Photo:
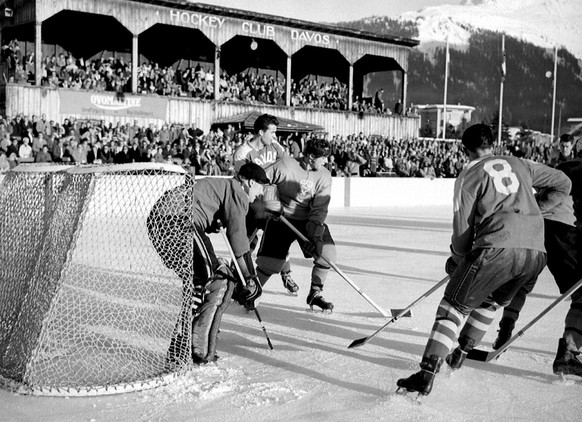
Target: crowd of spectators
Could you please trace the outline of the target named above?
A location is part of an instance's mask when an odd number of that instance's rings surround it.
[[[48,121],[45,115],[31,117],[19,115],[12,118],[0,116],[0,172],[5,172],[20,163],[41,162],[52,162],[72,164],[150,162],[171,163],[184,166],[196,174],[217,175],[233,175],[232,156],[234,149],[252,135],[236,131],[230,124],[225,130],[217,129],[205,133],[194,125],[165,124],[160,127],[155,125],[141,126],[135,120],[133,124],[114,123],[101,121],[66,119],[62,122]],[[328,137],[332,148],[327,165],[333,176],[356,177],[379,176],[446,178],[456,178],[467,162],[460,143],[433,139],[417,139],[405,140],[379,136],[368,136],[360,132],[358,135]],[[514,155],[544,163],[549,163],[556,152],[552,145],[539,145],[527,140],[517,140],[506,144],[500,154]],[[287,134],[280,132],[279,141],[289,155],[298,157],[310,134]],[[574,150],[578,157],[582,155],[582,141]]]
[[[131,92],[131,65],[121,57],[104,57],[88,60],[78,59],[64,53],[42,57],[41,72],[41,86],[100,91]],[[212,65],[205,66],[201,63],[183,68],[179,66],[162,66],[144,61],[137,68],[137,93],[197,98],[198,99],[213,99],[215,87]],[[248,70],[230,75],[221,69],[219,84],[220,100],[281,105],[286,105],[286,79],[282,76]],[[348,86],[334,78],[319,78],[314,75],[308,75],[297,81],[292,81],[290,102],[292,106],[338,110],[348,110]],[[5,74],[6,81],[18,83],[35,83],[34,53],[22,54],[17,40],[13,40],[2,46],[2,62],[7,64],[8,70]],[[407,114],[402,110],[386,108],[377,92],[373,99],[354,98],[351,111],[386,114]]]

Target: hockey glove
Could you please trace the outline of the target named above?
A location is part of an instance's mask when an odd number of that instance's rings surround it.
[[[246,285],[244,296],[244,301],[243,306],[249,310],[253,310],[257,307],[259,298],[262,294],[262,287],[257,277],[247,280]]]

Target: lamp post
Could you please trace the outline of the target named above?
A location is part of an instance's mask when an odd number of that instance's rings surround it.
[[[556,97],[556,93],[557,71],[557,46],[555,46],[554,51],[554,60],[553,83],[553,94],[552,107],[551,130],[551,137],[553,143],[554,137],[554,127],[555,117]]]

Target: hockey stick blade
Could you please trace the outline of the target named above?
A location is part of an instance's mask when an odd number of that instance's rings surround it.
[[[488,359],[489,355],[493,353],[492,352],[488,352],[484,350],[478,349],[473,349],[469,351],[467,355],[467,359],[483,362],[489,362],[490,359]]]
[[[520,337],[523,336],[526,331],[556,306],[568,298],[577,290],[582,287],[582,279],[576,283],[566,292],[561,295],[557,298],[547,307],[536,316],[520,330],[504,343],[502,347],[496,350],[489,352],[473,349],[467,354],[467,358],[473,360],[485,362],[489,362],[496,358],[508,349],[511,344]]]
[[[369,336],[354,340],[347,348],[361,347],[381,332],[389,325],[405,315],[415,306],[427,297],[433,293],[439,288],[443,285],[448,282],[450,277],[448,275],[445,277],[407,307],[401,310],[399,314],[393,317],[385,324]]]

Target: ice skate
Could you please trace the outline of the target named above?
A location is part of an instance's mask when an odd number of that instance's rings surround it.
[[[314,306],[318,306],[324,313],[332,313],[334,307],[333,303],[325,300],[321,295],[321,291],[312,289],[309,294],[306,301],[312,311]]]
[[[193,353],[192,355],[192,359],[194,364],[200,366],[206,365],[210,363],[216,362],[219,358],[219,356],[215,354],[213,357],[207,359],[199,356]]]
[[[498,335],[492,346],[493,350],[497,350],[503,346],[512,336],[512,332],[515,327],[515,321],[507,318],[501,318],[499,325]]]
[[[419,396],[424,396],[430,394],[433,385],[434,379],[439,370],[442,363],[442,359],[435,355],[431,355],[430,357],[424,357],[420,365],[421,370],[407,378],[399,379],[397,383],[398,388],[397,393],[417,392]]]
[[[291,275],[291,271],[287,271],[285,272],[281,272],[281,278],[284,286],[291,295],[297,296],[297,293],[299,289],[299,287],[294,281]]]
[[[560,338],[556,357],[553,363],[553,371],[555,374],[568,375],[574,375],[582,377],[582,362],[578,358],[580,351],[568,349],[568,344],[564,338]]]

